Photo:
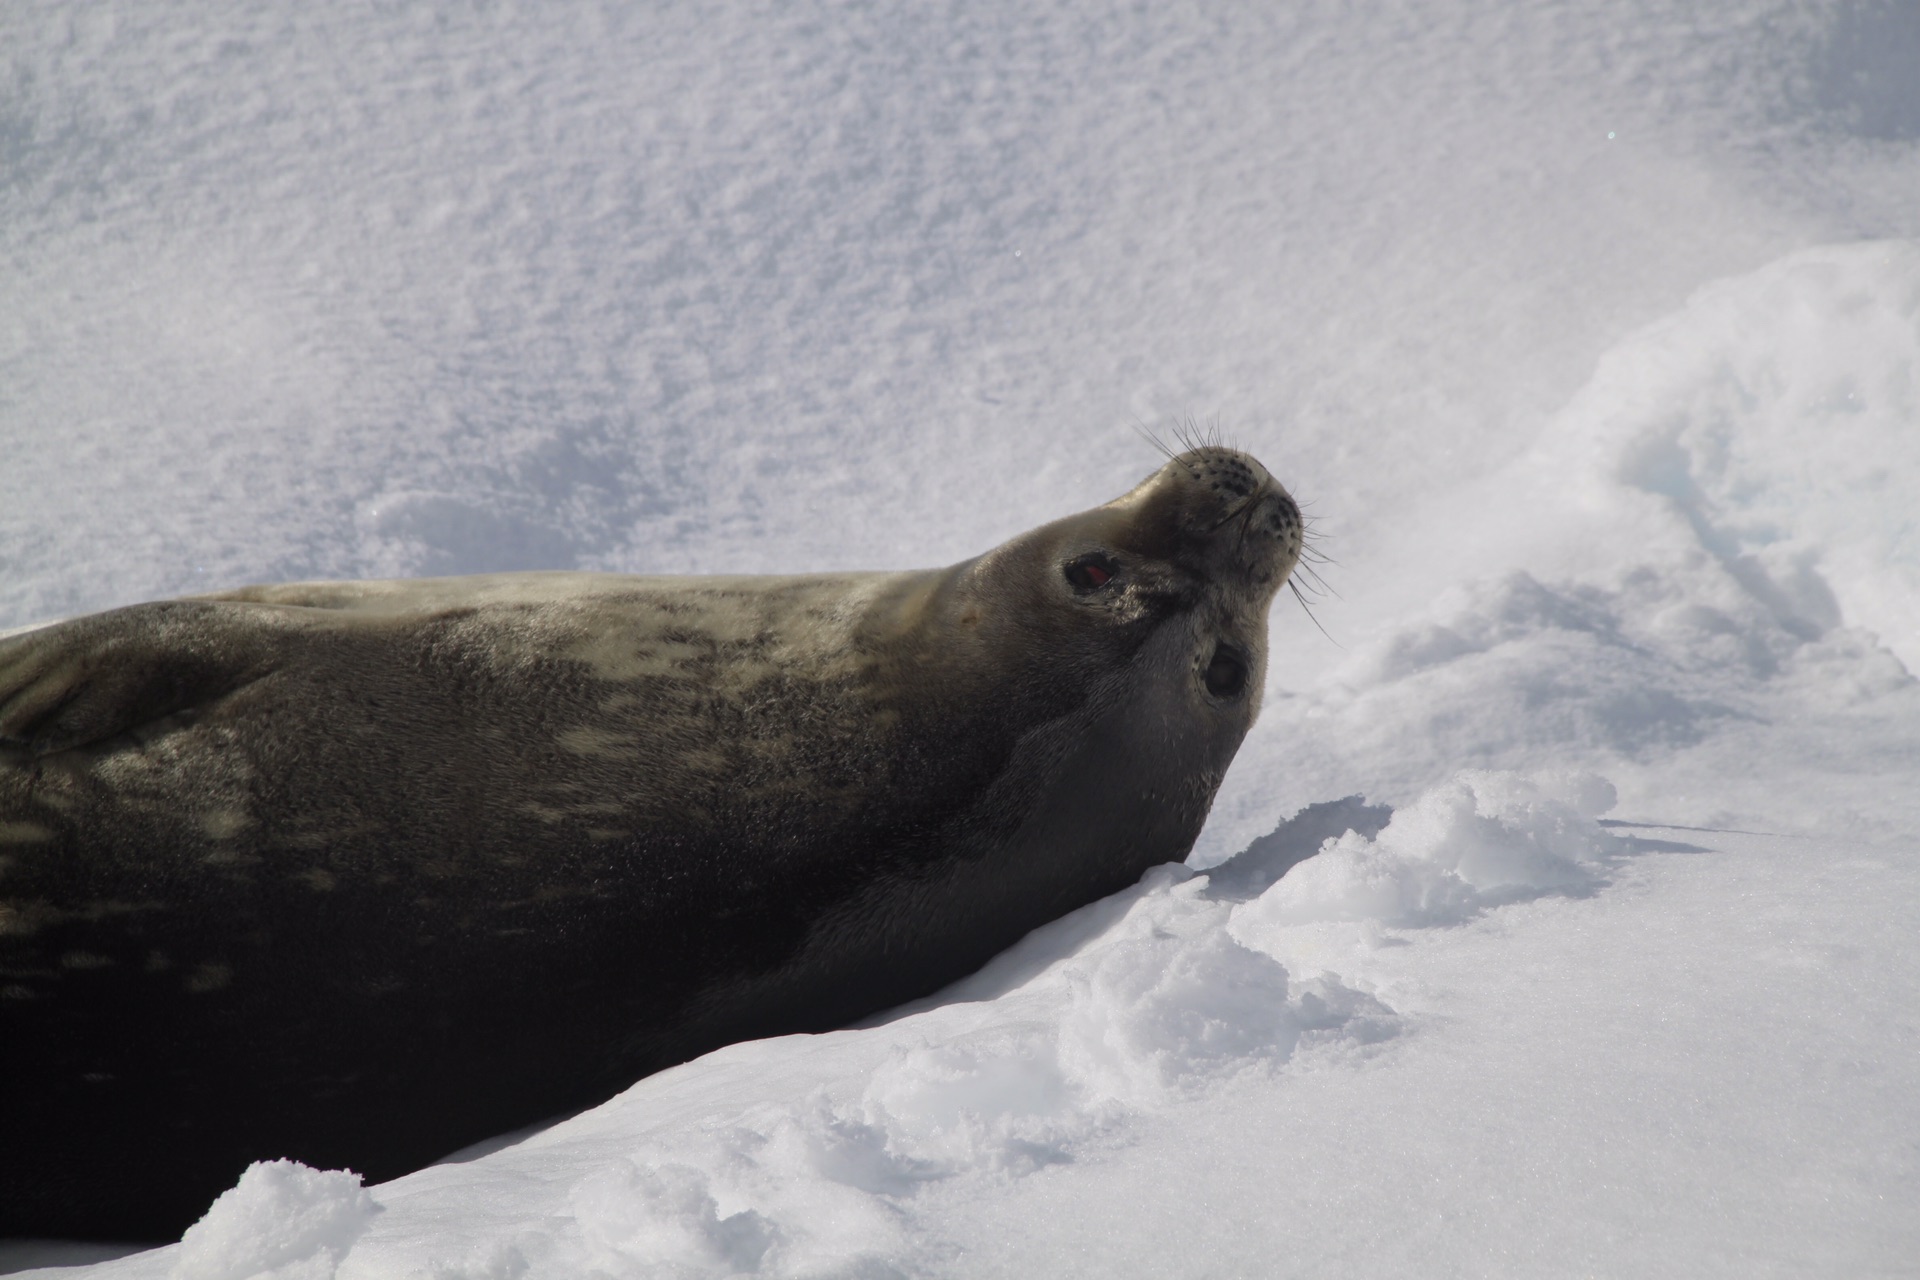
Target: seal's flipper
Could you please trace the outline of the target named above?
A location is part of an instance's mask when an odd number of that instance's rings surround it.
[[[214,700],[265,674],[273,666],[278,628],[260,615],[280,611],[194,601],[175,601],[134,606],[58,624],[0,640],[0,745],[25,749],[31,756],[47,755],[98,742]]]

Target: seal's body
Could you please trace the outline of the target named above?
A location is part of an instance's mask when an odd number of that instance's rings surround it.
[[[1268,607],[1301,548],[1298,508],[1250,457],[1211,447],[1179,456],[1127,496],[943,571],[780,578],[655,578],[561,573],[268,587],[118,610],[0,639],[0,1234],[144,1239],[177,1235],[251,1160],[285,1156],[389,1179],[482,1138],[601,1101],[642,1075],[737,1039],[833,1027],[952,982],[1044,921],[1131,883],[1150,865],[1185,856],[1258,705]]]

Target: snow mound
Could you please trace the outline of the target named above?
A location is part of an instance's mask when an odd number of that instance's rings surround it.
[[[1198,1094],[1219,1080],[1270,1069],[1291,1059],[1300,1046],[1321,1047],[1343,1040],[1363,1045],[1390,1037],[1396,1029],[1392,1010],[1327,974],[1303,984],[1292,983],[1287,970],[1270,956],[1243,946],[1224,931],[1231,909],[1188,915],[1193,934],[1183,937],[1162,929],[1119,942],[1092,963],[1068,972],[1074,1001],[1061,1029],[1063,1057],[1088,1095],[1144,1107]]]
[[[316,1170],[288,1159],[254,1163],[183,1237],[171,1273],[173,1280],[333,1280],[339,1262],[380,1209],[357,1173]]]
[[[1493,906],[1552,893],[1574,895],[1590,893],[1604,881],[1604,863],[1626,850],[1626,843],[1599,827],[1593,819],[1614,805],[1613,785],[1595,775],[1574,772],[1516,773],[1465,771],[1401,809],[1373,839],[1351,830],[1333,840],[1242,909],[1246,923],[1272,925],[1340,921],[1374,921],[1394,927],[1458,924]]]
[[[478,1245],[467,1262],[437,1265],[437,1280],[494,1280],[601,1273],[671,1277],[885,1275],[921,1272],[943,1255],[932,1205],[971,1198],[1128,1148],[1148,1126],[1230,1088],[1336,1068],[1378,1051],[1404,1031],[1404,1017],[1372,990],[1361,952],[1296,975],[1280,957],[1322,921],[1365,921],[1373,927],[1448,924],[1529,896],[1586,894],[1605,882],[1607,862],[1629,849],[1593,821],[1614,802],[1611,784],[1591,774],[1464,772],[1396,813],[1355,798],[1310,807],[1211,876],[1173,865],[1153,870],[1134,889],[1041,929],[984,973],[895,1021],[830,1037],[846,1068],[812,1070],[805,1098],[742,1100],[641,1129],[650,1097],[672,1098],[672,1074],[639,1083],[617,1102],[477,1164],[503,1166],[545,1155],[566,1181],[552,1212]],[[612,1154],[554,1160],[553,1146],[613,1138]],[[777,1042],[716,1054],[773,1054]]]
[[[1461,768],[1526,769],[1541,763],[1593,770],[1615,781],[1625,813],[1692,825],[1809,834],[1846,830],[1881,839],[1910,828],[1912,738],[1920,693],[1920,526],[1910,501],[1920,475],[1920,241],[1879,241],[1810,249],[1701,289],[1675,313],[1624,338],[1600,358],[1593,375],[1516,461],[1406,517],[1398,595],[1343,660],[1298,692],[1278,692],[1228,781],[1202,859],[1245,842],[1273,807],[1356,790],[1400,806]],[[1822,776],[1819,787],[1784,788],[1761,779],[1754,759],[1793,760]],[[1446,584],[1412,608],[1426,582]]]
[[[719,1274],[752,1274],[773,1241],[773,1232],[765,1218],[749,1209],[722,1216],[701,1171],[674,1163],[647,1169],[622,1159],[589,1175],[574,1188],[569,1198],[594,1265],[629,1274]]]
[[[1088,938],[1072,916],[1029,940],[1055,949],[1055,960],[996,1002],[939,1004],[889,1025],[839,1034],[843,1044],[877,1046],[869,1071],[825,1079],[804,1101],[768,1101],[655,1132],[571,1182],[556,1220],[482,1246],[469,1262],[437,1269],[443,1280],[589,1273],[689,1276],[892,1275],[924,1265],[929,1247],[916,1212],[930,1189],[1009,1184],[1127,1143],[1142,1119],[1194,1100],[1236,1079],[1273,1074],[1308,1051],[1346,1053],[1389,1039],[1399,1028],[1393,1010],[1325,973],[1296,984],[1281,963],[1227,936],[1232,903],[1209,895],[1206,877],[1164,866],[1123,897],[1124,908]],[[634,1106],[658,1084],[644,1080],[621,1100]]]
[[[1784,625],[1809,638],[1843,623],[1871,630],[1913,670],[1920,670],[1920,528],[1911,499],[1920,466],[1920,242],[1891,241],[1821,247],[1791,255],[1750,275],[1706,286],[1680,312],[1644,330],[1603,357],[1591,383],[1566,409],[1555,435],[1563,448],[1598,450],[1592,471],[1634,493],[1651,495],[1681,518],[1700,546]]]

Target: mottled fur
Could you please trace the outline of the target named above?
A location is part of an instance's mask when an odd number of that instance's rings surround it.
[[[0,1234],[158,1237],[178,1234],[251,1159],[286,1156],[388,1179],[476,1140],[604,1099],[640,1076],[739,1038],[829,1028],[939,988],[1040,924],[1184,855],[1258,706],[1268,605],[1300,553],[1299,511],[1257,463],[1228,449],[1182,453],[1127,496],[942,571],[693,580],[562,573],[269,587],[116,610],[0,641]],[[1076,587],[1066,571],[1095,555],[1112,581]]]

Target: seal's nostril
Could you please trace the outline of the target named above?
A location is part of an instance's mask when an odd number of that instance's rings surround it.
[[[1231,697],[1240,693],[1245,686],[1248,674],[1247,665],[1244,658],[1235,650],[1224,644],[1217,646],[1204,674],[1204,681],[1209,692],[1219,697]]]

